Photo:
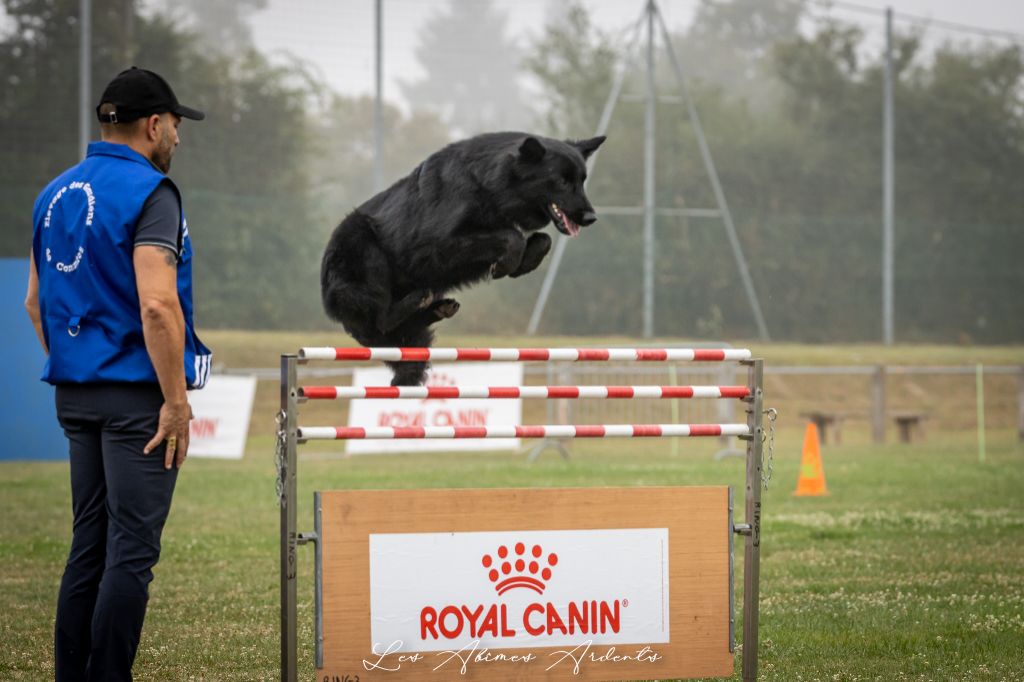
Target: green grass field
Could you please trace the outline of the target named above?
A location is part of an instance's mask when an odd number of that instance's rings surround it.
[[[761,600],[761,672],[765,680],[1024,680],[1024,447],[1010,428],[997,423],[988,434],[988,461],[979,464],[972,430],[931,430],[923,443],[874,447],[857,437],[822,449],[830,495],[819,498],[793,498],[803,434],[797,417],[784,412],[776,446],[774,475],[764,499]],[[150,608],[136,666],[138,680],[274,680],[278,673],[278,525],[271,437],[255,427],[244,461],[190,460],[181,475],[151,593]],[[344,458],[331,451],[300,447],[300,530],[312,530],[312,491],[344,488],[579,486],[731,484],[742,501],[743,461],[712,461],[716,443],[691,439],[673,456],[668,441],[579,441],[568,463],[549,451],[531,466],[522,454],[400,455]],[[52,680],[52,626],[56,593],[71,534],[67,463],[4,463],[0,467],[0,608],[3,612],[0,680]],[[312,679],[312,549],[300,550],[300,637],[304,679]],[[1020,349],[1001,349],[984,358],[985,362],[1019,362]],[[262,354],[249,362],[236,357],[233,366],[268,366]],[[737,553],[737,598],[742,594],[742,553]],[[952,351],[928,351],[930,362],[957,355]],[[802,388],[791,380],[783,389],[798,394]],[[960,410],[973,410],[972,392]],[[267,344],[290,349],[283,338]]]

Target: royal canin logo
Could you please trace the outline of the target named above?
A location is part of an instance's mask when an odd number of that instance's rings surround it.
[[[621,623],[620,601],[591,600],[570,601],[560,609],[550,602],[527,604],[519,618],[510,617],[508,603],[469,605],[424,606],[420,613],[420,635],[422,640],[457,639],[466,634],[475,639],[487,636],[495,638],[516,637],[518,631],[511,626],[521,622],[523,630],[531,636],[542,636],[560,633],[564,635],[620,633]],[[560,559],[555,552],[546,553],[538,543],[528,547],[523,541],[512,545],[500,545],[493,554],[484,554],[481,563],[497,594],[502,595],[517,587],[543,594]]]
[[[547,582],[552,576],[551,568],[557,565],[558,559],[556,553],[549,553],[545,560],[541,545],[534,545],[527,555],[525,543],[519,542],[514,547],[515,557],[510,557],[509,547],[502,545],[496,551],[497,560],[502,560],[500,564],[489,554],[485,554],[482,559],[482,566],[488,570],[488,576],[499,596],[514,588],[525,588],[533,590],[539,594],[543,594]]]

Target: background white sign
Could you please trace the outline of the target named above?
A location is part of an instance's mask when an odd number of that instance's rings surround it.
[[[234,376],[212,375],[203,389],[188,392],[188,398],[194,415],[190,425],[190,441],[188,455],[201,457],[218,457],[236,459],[243,457],[256,387],[256,378],[249,376]]]
[[[664,528],[639,529],[387,534],[370,534],[371,645],[379,652],[401,640],[403,652],[457,650],[479,639],[479,648],[536,648],[569,645],[576,646],[590,640],[594,645],[669,643],[668,529]],[[515,636],[477,632],[474,638],[466,617],[458,637],[423,637],[421,611],[429,606],[439,613],[447,606],[466,607],[471,612],[483,605],[478,626],[493,605],[505,613],[505,623]],[[531,634],[524,625],[524,613],[533,608],[528,618],[534,629],[547,623],[548,603],[566,624],[570,602],[579,605],[593,602],[618,605],[619,631]],[[500,584],[517,574],[531,576],[543,582],[543,593],[522,586],[499,593]],[[451,609],[445,624],[450,633],[457,627],[459,618]],[[517,571],[514,564],[523,557],[525,569]],[[514,565],[510,573],[502,571],[506,560]],[[541,576],[544,568],[551,570],[547,576]],[[497,570],[497,581],[489,573]]]
[[[351,400],[349,412],[349,426],[361,427],[450,426],[517,426],[521,420],[521,399],[402,399],[398,400],[376,399]],[[518,386],[522,384],[523,372],[522,363],[461,363],[435,365],[429,370],[426,386]],[[504,439],[429,439],[353,440],[347,441],[346,452],[352,454],[469,450],[474,451],[519,449],[520,439]],[[353,386],[388,386],[393,375],[388,368],[358,368],[353,375]]]

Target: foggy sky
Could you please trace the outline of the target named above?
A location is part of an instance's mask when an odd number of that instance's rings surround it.
[[[312,63],[328,84],[346,95],[372,94],[374,89],[374,0],[270,0],[268,8],[255,14],[251,19],[256,47],[268,51],[286,51]],[[384,96],[387,101],[403,104],[396,79],[416,79],[422,72],[414,56],[418,30],[431,15],[447,8],[447,0],[384,0]],[[886,4],[883,0],[857,0],[857,4],[881,8],[888,4],[897,12],[1024,34],[1024,0],[895,0]],[[523,46],[540,34],[550,5],[560,0],[495,0],[495,4],[508,18],[508,34]],[[584,0],[595,22],[605,31],[619,33],[640,16],[646,0]],[[661,0],[659,6],[671,29],[681,29],[690,24],[699,0]],[[881,17],[836,8],[831,15],[864,25],[870,37],[881,40],[883,25]],[[978,40],[970,35],[933,27],[926,34],[931,39]]]

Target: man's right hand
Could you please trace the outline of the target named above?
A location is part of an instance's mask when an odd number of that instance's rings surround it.
[[[167,447],[165,453],[165,469],[170,469],[173,462],[179,470],[186,459],[190,436],[189,423],[193,415],[188,401],[181,403],[164,403],[160,410],[158,426],[158,430],[153,438],[144,448],[144,454],[148,454],[162,442],[167,440]]]

